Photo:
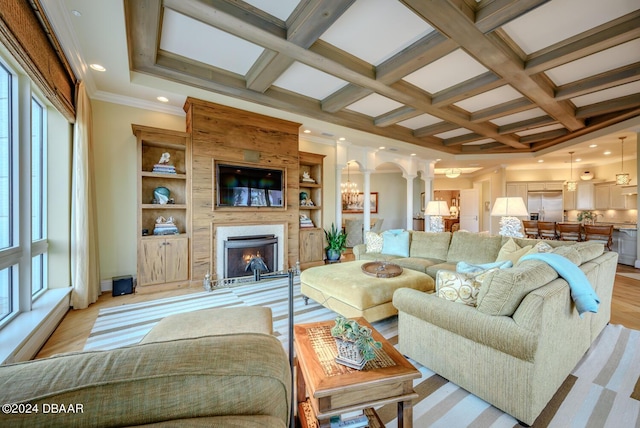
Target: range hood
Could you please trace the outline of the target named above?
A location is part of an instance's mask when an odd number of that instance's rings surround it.
[[[625,185],[627,186],[622,186],[622,192],[621,194],[626,196],[631,195],[637,195],[638,192],[637,185]]]

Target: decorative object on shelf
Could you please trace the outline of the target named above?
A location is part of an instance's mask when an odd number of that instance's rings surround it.
[[[621,173],[616,174],[616,185],[627,185],[630,183],[630,179],[629,174],[624,172],[619,172]],[[624,139],[627,138],[623,136],[618,138],[621,140],[621,171],[624,171],[623,164],[623,147]]]
[[[300,200],[300,201],[304,201],[304,200],[308,199],[308,195],[307,192],[300,192],[299,196]]]
[[[170,217],[166,218],[160,215],[156,220],[154,231],[154,235],[172,235],[179,234],[178,228],[174,223],[174,218]]]
[[[577,214],[577,220],[582,223],[588,225],[592,225],[596,219],[597,218],[597,214],[591,211],[582,211]]]
[[[335,320],[335,324],[331,330],[331,335],[335,338],[338,352],[338,357],[336,357],[336,362],[359,370],[363,368],[366,362],[376,358],[375,349],[382,349],[382,343],[373,338],[371,329],[365,326],[360,326],[357,321],[348,319],[343,316],[338,316]]]
[[[312,220],[307,216],[303,214],[301,214],[299,215],[300,227],[303,228],[311,228],[315,227]]]
[[[524,236],[521,231],[521,221],[516,217],[521,216],[529,217],[529,214],[522,198],[520,197],[497,197],[491,215],[492,217],[500,216],[500,229],[499,234],[503,236],[521,238]]]
[[[444,229],[444,225],[443,221],[442,216],[449,215],[450,211],[448,205],[446,201],[428,201],[425,211],[425,215],[430,216],[430,231],[435,232],[442,232]]]
[[[324,229],[324,232],[327,243],[327,245],[325,248],[327,259],[331,261],[339,260],[342,253],[346,248],[346,242],[347,234],[342,231],[337,229],[333,222],[329,230]]]
[[[576,191],[577,186],[577,182],[573,180],[572,158],[572,156],[574,152],[572,150],[570,153],[569,151],[570,157],[570,178],[571,179],[566,182],[567,188],[567,190],[572,192]]]
[[[447,170],[446,169],[445,176],[448,178],[456,178],[460,176],[461,174],[461,170],[457,168],[452,168]]]
[[[357,201],[359,192],[358,191],[357,184],[350,181],[350,162],[347,162],[347,183],[341,183],[341,190],[343,210],[348,209],[348,207],[354,205]]]
[[[310,199],[308,198],[300,201],[300,206],[303,207],[311,207],[315,206],[314,202]]]
[[[403,270],[401,266],[394,263],[381,261],[374,261],[365,263],[360,267],[365,274],[379,278],[390,278],[398,276],[402,274]]]
[[[304,182],[313,183],[317,182],[312,178],[311,179],[309,172],[304,170],[302,180]]]
[[[153,168],[153,172],[159,173],[172,174],[176,174],[175,166],[169,164],[170,157],[170,153],[164,152],[161,156],[160,160],[155,164]]]
[[[585,171],[580,175],[580,179],[584,181],[588,181],[593,179],[594,178],[594,174],[590,171]]]
[[[153,192],[154,196],[154,200],[156,204],[157,203],[163,205],[168,203],[169,201],[170,195],[170,191],[168,188],[164,187],[156,187]]]
[[[454,218],[458,218],[459,212],[459,210],[457,206],[456,205],[452,205],[449,209],[450,217]]]

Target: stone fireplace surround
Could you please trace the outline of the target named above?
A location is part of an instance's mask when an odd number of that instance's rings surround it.
[[[286,242],[286,233],[287,225],[283,223],[259,224],[241,224],[236,223],[232,224],[221,224],[213,225],[215,238],[214,243],[215,248],[211,251],[215,254],[215,275],[213,279],[224,279],[224,260],[225,252],[224,243],[230,237],[260,235],[275,235],[278,240],[277,251],[277,265],[276,270],[284,270],[284,262],[285,258],[284,247],[284,242]]]

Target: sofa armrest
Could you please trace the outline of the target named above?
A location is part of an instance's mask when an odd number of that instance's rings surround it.
[[[355,257],[355,260],[359,260],[361,255],[366,253],[366,244],[358,244],[352,248],[353,253]]]
[[[401,318],[403,313],[423,320],[428,323],[466,338],[493,348],[523,360],[533,361],[537,347],[538,341],[536,332],[518,325],[511,317],[503,316],[494,316],[481,313],[476,308],[459,303],[455,303],[438,297],[434,294],[429,294],[406,288],[400,288],[394,293],[393,303],[400,313]]]

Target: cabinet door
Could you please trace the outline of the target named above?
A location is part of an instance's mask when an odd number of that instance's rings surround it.
[[[563,206],[564,210],[575,210],[576,208],[576,191],[568,191],[565,186],[565,188],[563,192]]]
[[[564,184],[561,182],[547,182],[549,183],[544,183],[545,189],[546,190],[563,190]]]
[[[139,271],[138,284],[143,286],[146,285],[165,283],[165,239],[143,239],[140,248],[141,253],[138,258],[139,262]]]
[[[624,189],[622,186],[610,185],[610,204],[609,209],[627,209],[626,198],[622,193]]]
[[[313,229],[309,230],[300,230],[300,263],[305,263],[319,261],[323,261],[323,244],[324,232],[320,229]]]
[[[595,186],[595,209],[605,209],[609,208],[610,198],[610,191],[608,183],[607,185],[601,185]]]
[[[578,183],[576,193],[576,210],[590,210],[594,209],[594,185],[591,183]]]
[[[188,238],[184,237],[168,237],[165,241],[165,282],[169,282],[182,281],[188,279]]]

